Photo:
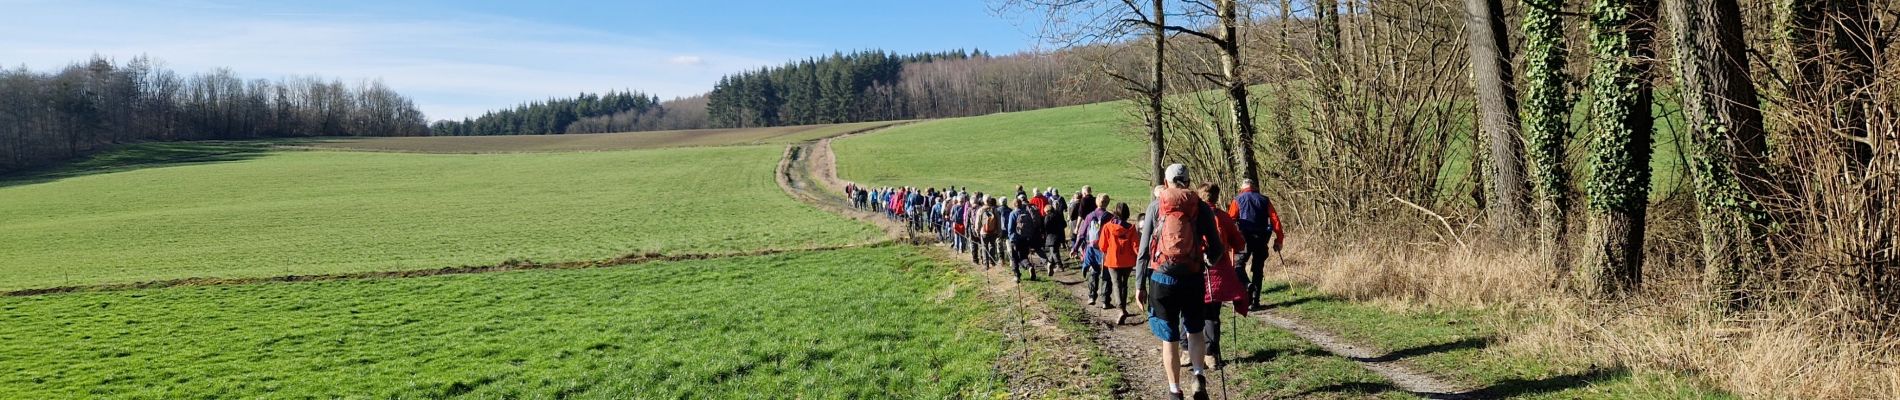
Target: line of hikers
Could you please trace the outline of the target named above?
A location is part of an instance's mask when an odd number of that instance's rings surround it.
[[[1128,279],[1136,273],[1135,298],[1148,315],[1147,325],[1161,343],[1161,359],[1172,399],[1184,399],[1179,368],[1180,353],[1185,350],[1194,381],[1193,398],[1207,399],[1206,369],[1219,367],[1219,311],[1230,303],[1241,316],[1258,308],[1266,258],[1283,247],[1284,231],[1272,202],[1250,181],[1240,181],[1238,194],[1222,208],[1220,187],[1211,183],[1192,188],[1186,167],[1176,163],[1165,170],[1165,185],[1155,187],[1145,211],[1131,215],[1128,203],[1113,203],[1107,194],[1096,195],[1089,185],[1065,199],[1055,187],[1032,192],[1018,185],[1012,195],[971,192],[966,188],[862,187],[852,182],[844,190],[850,206],[878,213],[907,225],[912,233],[930,235],[987,268],[998,266],[1006,255],[1019,283],[1025,270],[1032,281],[1038,278],[1030,257],[1040,258],[1048,275],[1067,267],[1067,259],[1077,260],[1087,286],[1089,304],[1122,311],[1121,318],[1129,317]]]

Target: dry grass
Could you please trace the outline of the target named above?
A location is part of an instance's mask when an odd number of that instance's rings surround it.
[[[1541,269],[1538,255],[1529,252],[1425,243],[1321,239],[1314,243],[1351,243],[1328,246],[1290,244],[1290,261],[1277,278],[1309,284],[1326,293],[1398,311],[1420,308],[1479,308],[1500,316],[1497,321],[1521,321],[1500,327],[1500,350],[1514,355],[1571,358],[1597,365],[1620,365],[1638,371],[1693,374],[1725,390],[1749,398],[1782,399],[1800,398],[1859,399],[1900,397],[1900,340],[1844,333],[1841,323],[1850,295],[1811,298],[1794,304],[1769,307],[1740,316],[1724,317],[1704,307],[1691,269],[1668,265],[1653,265],[1644,294],[1623,302],[1594,302],[1551,288],[1551,272]],[[1661,251],[1651,250],[1652,263],[1682,259]]]

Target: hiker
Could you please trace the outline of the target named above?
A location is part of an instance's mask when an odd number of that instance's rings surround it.
[[[999,240],[1002,235],[1002,224],[1003,218],[995,198],[986,198],[984,206],[979,213],[983,228],[980,248],[977,257],[982,259],[986,268],[994,266],[998,263],[998,253]]]
[[[1045,196],[1052,207],[1065,214],[1071,210],[1068,203],[1063,200],[1058,189],[1050,187],[1045,195]]]
[[[1097,204],[1097,200],[1092,191],[1092,186],[1085,185],[1076,193],[1074,203],[1069,209],[1072,211],[1071,218],[1079,220],[1092,216],[1099,206],[1104,206],[1108,203]],[[1075,226],[1079,228],[1083,226],[1079,224]]]
[[[986,199],[980,192],[972,201],[971,206],[966,209],[967,214],[967,222],[970,232],[970,251],[973,263],[983,264],[981,258],[983,245],[982,241],[988,231],[988,223],[987,213],[989,209],[986,205]]]
[[[964,214],[966,229],[966,251],[972,254],[974,262],[978,242],[980,239],[980,224],[978,212],[982,207],[982,201],[983,195],[980,193],[970,194],[965,200],[966,204],[964,210]]]
[[[1236,271],[1234,252],[1245,246],[1245,241],[1234,219],[1215,206],[1213,215],[1222,251],[1205,253],[1210,263],[1205,275],[1206,292],[1203,297],[1205,326],[1203,335],[1207,341],[1205,355],[1210,361],[1205,364],[1220,369],[1224,361],[1220,356],[1221,328],[1219,313],[1223,305],[1230,302],[1234,303],[1236,312],[1243,316],[1247,314],[1250,304],[1247,300],[1245,283]],[[1199,196],[1204,199],[1220,199],[1222,194],[1219,186],[1210,183],[1202,186],[1199,191]]]
[[[910,228],[914,231],[925,230],[923,222],[927,215],[927,210],[925,206],[925,198],[923,192],[913,187],[908,189],[908,194],[905,206]]]
[[[1075,228],[1076,232],[1071,249],[1072,254],[1076,254],[1081,261],[1084,278],[1088,283],[1087,287],[1091,305],[1095,305],[1099,294],[1102,301],[1107,302],[1111,281],[1104,268],[1104,251],[1100,244],[1101,232],[1107,222],[1113,218],[1108,209],[1108,196],[1103,196],[1101,207],[1090,207],[1091,213],[1077,221]],[[1132,262],[1132,256],[1128,259]]]
[[[1206,399],[1205,339],[1203,334],[1206,254],[1218,254],[1225,251],[1210,207],[1189,189],[1190,180],[1186,166],[1174,163],[1165,170],[1166,185],[1149,205],[1136,261],[1136,269],[1140,275],[1137,296],[1145,302],[1150,318],[1148,322],[1150,328],[1160,341],[1161,357],[1171,399],[1182,399],[1178,344],[1185,339],[1192,373],[1195,381],[1194,398]]]
[[[967,204],[967,198],[958,195],[951,197],[950,205],[946,210],[947,223],[950,227],[949,233],[953,250],[960,253],[966,251],[967,246],[966,235],[966,226],[967,216],[965,210]]]
[[[1020,281],[1022,269],[1029,269],[1031,280],[1036,280],[1036,271],[1028,262],[1029,255],[1035,252],[1044,237],[1040,233],[1040,229],[1043,224],[1042,217],[1028,201],[1018,199],[1015,203],[1015,209],[1009,218],[1010,238],[1012,249],[1011,259],[1018,281]]]
[[[1001,231],[997,246],[991,250],[995,260],[999,263],[1012,257],[1015,251],[1014,240],[1013,219],[1015,215],[1014,210],[1010,206],[1013,200],[998,198],[997,203],[997,215],[1000,220],[999,228]]]
[[[1043,212],[1040,230],[1042,243],[1038,246],[1040,256],[1044,259],[1051,276],[1060,268],[1066,268],[1062,255],[1063,251],[1062,246],[1067,236],[1068,220],[1064,215],[1062,209],[1056,205],[1061,203],[1057,201],[1043,207]]]
[[[1116,324],[1121,324],[1121,319],[1133,314],[1129,311],[1128,279],[1135,265],[1138,242],[1138,233],[1128,217],[1129,209],[1127,203],[1117,203],[1113,212],[1103,212],[1097,244],[1091,250],[1100,258],[1100,269],[1097,275],[1102,275],[1102,308],[1111,309],[1119,306],[1122,312]],[[1100,210],[1107,210],[1108,196],[1103,196]]]
[[[1245,241],[1245,246],[1237,258],[1237,266],[1245,266],[1246,270],[1239,278],[1247,282],[1248,304],[1259,307],[1263,283],[1264,264],[1269,255],[1267,244],[1269,238],[1273,239],[1272,252],[1279,252],[1282,248],[1284,233],[1280,219],[1270,199],[1258,192],[1256,184],[1251,180],[1243,180],[1240,184],[1239,194],[1232,202],[1228,210],[1229,215],[1235,220]]]

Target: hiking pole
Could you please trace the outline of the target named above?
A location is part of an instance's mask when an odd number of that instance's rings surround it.
[[[1222,399],[1225,400],[1229,398],[1225,371],[1228,361],[1222,354],[1225,346],[1220,346],[1216,348],[1216,360],[1222,363],[1219,369],[1221,385]],[[1216,343],[1224,343],[1224,337],[1229,329],[1222,329],[1217,332]],[[1238,328],[1237,326],[1232,328]]]

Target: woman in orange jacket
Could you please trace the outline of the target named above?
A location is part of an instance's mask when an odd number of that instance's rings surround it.
[[[1128,308],[1129,295],[1128,290],[1128,280],[1136,263],[1139,233],[1129,221],[1129,206],[1125,203],[1117,203],[1108,221],[1102,224],[1097,245],[1103,256],[1102,264],[1112,277],[1112,282],[1104,292],[1113,291],[1119,300],[1114,303],[1108,302],[1109,296],[1104,296],[1103,309],[1114,309],[1118,303],[1121,308],[1121,318],[1133,315]]]

